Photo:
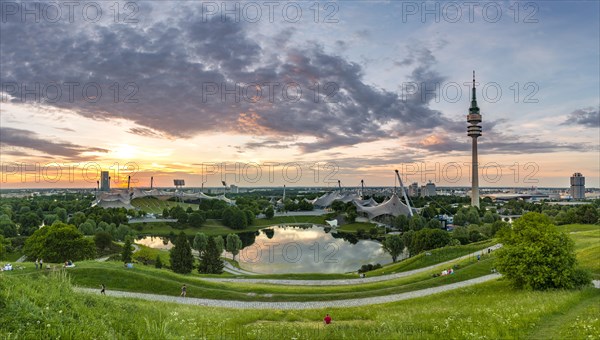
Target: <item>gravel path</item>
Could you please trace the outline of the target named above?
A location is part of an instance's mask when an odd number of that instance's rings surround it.
[[[432,288],[397,294],[365,298],[328,301],[279,302],[247,301],[221,300],[194,298],[184,298],[177,296],[173,296],[106,290],[107,296],[136,298],[151,301],[158,301],[201,306],[243,309],[267,309],[292,310],[330,308],[349,307],[355,307],[399,301],[426,296],[442,292],[470,286],[499,278],[501,274],[491,274],[473,279]],[[99,294],[99,289],[95,289],[76,287],[74,291],[85,293]]]
[[[236,275],[257,275],[257,274],[252,272],[246,271],[245,270],[234,267],[232,264],[226,261],[223,261],[224,267],[224,271]]]
[[[316,280],[292,280],[270,279],[247,279],[225,278],[203,278],[203,280],[215,282],[251,283],[273,284],[282,285],[293,285],[316,286],[347,285],[351,285],[378,282],[396,279],[398,278],[405,277],[419,273],[428,271],[434,268],[451,264],[457,261],[478,255],[487,252],[487,248],[470,254],[444,262],[426,267],[398,273],[386,275],[362,278],[344,279]],[[494,250],[500,248],[502,244],[497,244],[488,248]]]

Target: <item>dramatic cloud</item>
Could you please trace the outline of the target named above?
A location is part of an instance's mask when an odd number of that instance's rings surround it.
[[[600,126],[600,113],[597,107],[596,109],[590,107],[588,108],[578,109],[570,113],[567,118],[563,125],[582,125],[586,127],[597,128]]]
[[[77,145],[67,142],[55,141],[40,137],[39,135],[31,131],[5,127],[0,128],[1,141],[0,145],[4,148],[11,147],[31,149],[50,155],[72,159],[81,159],[86,152],[107,152],[107,150],[99,148],[89,148]],[[17,150],[8,150],[7,152],[13,155],[17,155],[22,156],[27,155],[25,152]]]
[[[20,14],[9,17],[1,32],[3,48],[1,52],[3,88],[15,103],[38,101],[50,106],[72,110],[80,115],[97,119],[125,119],[135,122],[141,128],[131,129],[131,133],[151,137],[187,138],[206,132],[231,132],[275,137],[280,136],[313,137],[317,142],[297,143],[305,153],[377,140],[382,136],[395,137],[418,133],[452,123],[439,112],[428,107],[433,97],[423,96],[420,90],[406,98],[365,83],[361,66],[340,56],[326,53],[321,45],[312,42],[283,49],[277,55],[266,52],[261,41],[248,35],[248,23],[221,22],[219,15],[205,23],[197,5],[179,4],[174,9],[166,10],[165,14],[177,14],[168,19],[141,22],[136,25],[112,25],[42,21],[38,23],[22,22]],[[421,49],[413,54],[411,81],[425,86],[444,80],[433,68],[436,62],[431,50]],[[23,94],[40,83],[40,97]],[[151,6],[163,6],[148,2],[139,4],[143,13],[152,11]],[[369,37],[368,31],[357,31],[357,37]],[[284,37],[278,35],[279,43],[286,43]]]

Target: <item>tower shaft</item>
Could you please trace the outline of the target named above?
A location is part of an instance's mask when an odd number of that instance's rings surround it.
[[[479,208],[479,194],[478,171],[478,156],[477,141],[477,137],[473,137],[472,140],[472,180],[471,201],[471,205]]]
[[[480,124],[482,120],[479,107],[478,107],[476,99],[475,77],[475,73],[473,70],[473,82],[471,104],[467,117],[468,127],[468,136],[472,137],[472,170],[471,172],[472,176],[471,181],[472,185],[471,192],[471,205],[479,208],[479,192],[478,169],[478,157],[477,138],[482,135],[482,128]]]

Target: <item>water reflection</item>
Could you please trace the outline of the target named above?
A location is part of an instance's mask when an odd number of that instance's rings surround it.
[[[167,237],[146,236],[136,240],[135,243],[146,246],[152,248],[166,250],[170,250],[173,246],[173,242],[172,244],[168,237]]]
[[[392,262],[391,256],[384,252],[380,243],[369,240],[357,240],[353,234],[340,233],[320,226],[279,226],[264,229],[259,233],[251,233],[255,237],[253,245],[245,242],[244,247],[239,255],[240,266],[244,269],[255,272],[268,274],[277,273],[344,273],[358,270],[362,265],[372,263],[388,264]]]

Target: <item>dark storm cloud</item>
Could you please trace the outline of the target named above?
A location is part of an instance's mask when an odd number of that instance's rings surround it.
[[[0,144],[4,147],[13,147],[31,149],[50,155],[60,156],[71,159],[76,158],[80,159],[83,153],[88,152],[107,152],[107,150],[99,148],[90,148],[73,144],[68,142],[50,140],[47,138],[43,138],[34,132],[31,131],[6,127],[2,127],[0,130]],[[10,152],[14,155],[22,154],[22,151],[16,150]]]
[[[11,16],[1,29],[2,48],[0,55],[3,64],[0,75],[4,83],[16,82],[13,102],[23,102],[22,86],[76,83],[74,94],[71,99],[68,87],[62,85],[62,96],[44,104],[72,110],[83,116],[98,119],[128,119],[142,127],[128,131],[149,137],[188,138],[206,132],[235,132],[275,139],[281,137],[312,137],[317,141],[296,143],[305,153],[388,138],[423,135],[441,126],[451,131],[463,131],[464,125],[450,120],[428,106],[435,97],[423,94],[423,89],[431,88],[445,80],[434,68],[437,60],[428,48],[415,48],[407,57],[413,70],[408,80],[421,85],[417,92],[406,97],[365,83],[361,66],[342,57],[325,52],[324,47],[315,43],[290,46],[285,34],[279,34],[271,41],[251,37],[249,23],[221,22],[219,15],[204,23],[199,6],[189,3],[179,3],[174,8],[157,10],[151,7],[166,5],[156,2],[137,3],[142,13],[163,13],[166,19],[146,20],[135,25],[121,24],[93,24],[80,20],[72,24],[65,22],[22,22],[20,15]],[[94,85],[84,98],[81,90],[90,84]],[[369,37],[369,31],[356,31],[358,37]],[[282,88],[294,83],[284,95]],[[264,147],[284,147],[276,143]],[[257,83],[260,87],[246,87]],[[27,101],[36,100],[28,95]],[[249,144],[256,148],[262,145]]]
[[[589,108],[578,109],[574,111],[569,114],[566,120],[562,125],[582,125],[586,127],[597,128],[600,126],[600,111],[596,108],[589,107]]]

